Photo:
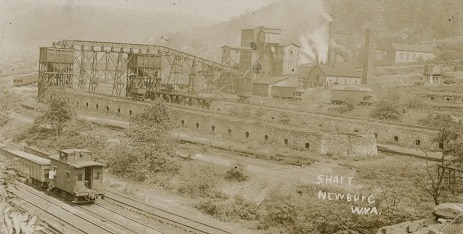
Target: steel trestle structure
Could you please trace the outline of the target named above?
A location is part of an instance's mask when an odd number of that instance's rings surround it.
[[[131,88],[139,88],[156,91],[161,91],[161,79],[165,85],[168,91],[170,87],[182,87],[190,93],[203,92],[209,93],[222,90],[231,84],[231,76],[239,75],[237,70],[229,66],[218,63],[174,49],[168,47],[155,45],[74,40],[65,40],[54,42],[52,47],[40,47],[39,72],[39,98],[48,87],[70,87],[85,91],[94,92],[104,91],[116,95],[130,95]],[[100,85],[105,84],[105,89]]]

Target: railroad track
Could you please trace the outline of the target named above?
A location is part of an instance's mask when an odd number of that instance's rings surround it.
[[[114,193],[106,190],[104,202],[108,203],[126,210],[130,211],[139,216],[147,218],[147,219],[156,221],[169,226],[172,231],[171,233],[209,233],[213,234],[228,233],[233,233],[229,231],[221,229],[205,223],[199,222],[195,220],[161,209],[130,198],[123,195]]]
[[[55,228],[44,233],[88,233],[92,234],[94,233],[103,234],[124,233],[114,228],[108,227],[108,225],[99,220],[81,213],[75,208],[68,206],[67,207],[60,204],[52,198],[47,197],[37,191],[22,184],[17,184],[16,188],[10,188],[9,190],[27,203],[42,213],[39,217],[48,216],[48,224]]]
[[[119,230],[124,232],[122,233],[132,233],[155,234],[159,234],[164,233],[159,231],[155,228],[141,222],[140,221],[126,215],[117,212],[100,205],[101,204],[94,204],[90,206],[81,206],[80,208],[84,209],[87,212],[93,214],[91,215],[97,217],[101,220],[112,223],[113,226],[117,226]]]

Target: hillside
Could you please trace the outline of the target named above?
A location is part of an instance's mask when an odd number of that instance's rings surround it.
[[[171,32],[178,31],[189,32],[193,27],[212,25],[217,21],[178,14],[166,13],[151,13],[113,8],[99,8],[83,6],[69,7],[62,5],[41,4],[36,6],[25,5],[18,3],[13,5],[8,5],[9,9],[3,7],[0,19],[0,28],[2,28],[2,35],[0,39],[0,51],[2,56],[11,55],[37,53],[40,46],[50,46],[53,41],[68,39],[111,41],[135,43],[152,43],[161,36]]]
[[[410,43],[456,36],[460,33],[456,12],[460,15],[460,25],[463,29],[463,0],[402,0],[380,1],[337,0],[326,0],[324,8],[333,19],[333,32],[336,42],[345,46],[351,50],[358,50],[363,43],[365,29],[369,27],[373,28],[377,39],[385,43],[392,41]],[[252,28],[258,26],[280,27],[283,31],[282,40],[286,42],[292,42],[299,43],[300,36],[315,29],[319,23],[319,19],[322,12],[320,0],[281,0],[255,11],[244,14],[229,21],[186,33],[169,35],[172,39],[170,46],[179,47],[194,53],[219,60],[220,56],[220,47],[224,45],[239,45],[240,35],[240,30],[244,28]]]

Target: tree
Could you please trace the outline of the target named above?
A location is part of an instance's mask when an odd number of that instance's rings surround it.
[[[72,120],[73,116],[69,103],[63,100],[57,99],[53,99],[50,103],[47,112],[43,115],[38,118],[34,121],[34,127],[39,128],[46,128],[53,129],[56,133],[57,137],[64,128],[66,122]]]
[[[164,103],[156,102],[145,111],[130,118],[130,126],[127,132],[129,138],[128,142],[118,145],[114,150],[106,159],[106,163],[114,173],[132,178],[137,180],[144,181],[154,174],[163,172],[170,173],[174,173],[178,171],[179,167],[176,162],[170,158],[175,156],[174,141],[168,131],[170,128],[170,112],[168,108]]]
[[[443,193],[446,192],[443,183],[445,175],[445,166],[451,163],[457,163],[461,164],[463,157],[463,136],[462,131],[461,124],[449,124],[443,128],[433,140],[433,142],[439,144],[440,149],[441,147],[442,154],[440,162],[437,166],[441,168],[441,172],[434,176],[431,170],[434,166],[430,166],[426,157],[426,169],[430,184],[422,186],[423,190],[432,196],[433,200],[436,205],[440,204]],[[454,158],[449,159],[450,155]],[[418,183],[422,184],[421,182]],[[427,151],[426,154],[427,157]]]

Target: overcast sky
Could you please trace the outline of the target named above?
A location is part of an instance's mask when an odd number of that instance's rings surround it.
[[[248,11],[255,10],[266,4],[278,1],[279,0],[0,0],[1,5],[0,13],[4,13],[4,11],[14,11],[18,2],[29,2],[31,7],[36,7],[46,3],[58,4],[69,7],[82,5],[108,7],[114,7],[114,8],[153,12],[171,12],[180,13],[188,15],[199,16],[224,21]]]

